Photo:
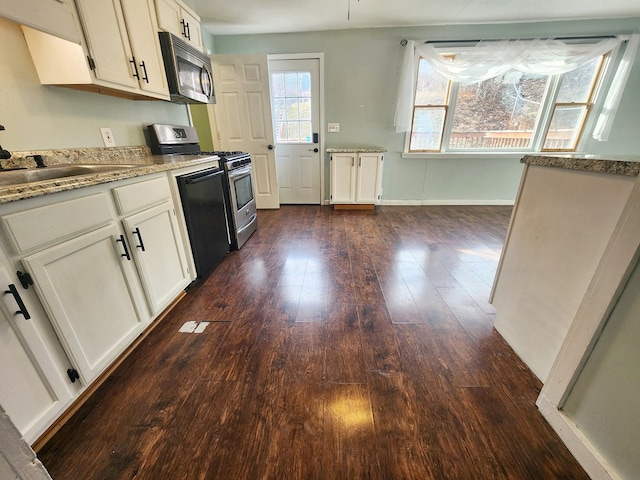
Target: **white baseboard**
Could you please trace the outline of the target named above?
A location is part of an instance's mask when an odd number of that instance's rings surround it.
[[[485,205],[490,206],[492,205],[499,206],[503,205],[508,206],[514,206],[514,200],[503,200],[499,199],[497,200],[381,200],[379,205],[392,206],[427,206],[431,205],[435,206],[440,205],[457,205],[461,206],[470,205]],[[331,205],[330,200],[324,200],[322,205]]]
[[[380,205],[399,206],[412,206],[445,205],[457,205],[461,206],[468,205],[503,205],[514,206],[514,200],[506,200],[498,199],[490,200],[464,199],[456,200],[442,199],[440,200],[381,200]]]
[[[593,480],[620,480],[620,477],[616,474],[614,470],[589,441],[573,422],[560,411],[549,401],[547,397],[543,394],[538,399],[536,403],[541,413],[586,472]]]

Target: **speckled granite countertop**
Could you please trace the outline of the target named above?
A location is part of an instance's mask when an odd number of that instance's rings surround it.
[[[14,152],[11,159],[1,162],[4,169],[20,167],[34,168],[36,163],[26,155],[38,154],[43,156],[45,165],[49,166],[74,163],[95,164],[134,164],[139,166],[127,169],[86,175],[72,176],[28,183],[4,186],[0,186],[0,204],[74,189],[104,183],[202,164],[212,162],[211,156],[183,155],[152,155],[148,147],[144,146],[134,147],[93,148],[24,152]],[[0,180],[2,174],[0,170]]]
[[[337,147],[333,148],[327,148],[326,151],[328,153],[380,153],[387,152],[387,149],[380,147]]]
[[[613,174],[631,176],[638,176],[640,173],[640,157],[626,156],[606,156],[608,157],[589,155],[565,155],[561,156],[543,155],[527,155],[521,159],[521,163],[538,166],[550,167],[582,171],[589,172]]]

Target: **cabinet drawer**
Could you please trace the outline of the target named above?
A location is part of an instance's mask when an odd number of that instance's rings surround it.
[[[104,193],[94,195],[57,203],[3,216],[2,219],[6,232],[17,252],[21,253],[63,239],[88,231],[111,222],[112,218],[108,195]]]
[[[120,214],[126,214],[164,202],[171,197],[170,187],[166,175],[162,177],[132,184],[121,187],[114,188],[113,191],[117,207]]]

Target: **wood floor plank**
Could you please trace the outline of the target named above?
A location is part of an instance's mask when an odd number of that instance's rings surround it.
[[[487,206],[381,207],[365,212],[336,211],[324,206],[283,206],[278,210],[259,211],[259,228],[240,251],[231,252],[209,277],[191,287],[185,297],[42,449],[38,455],[55,480],[149,480],[164,479],[283,480],[370,479],[374,480],[587,479],[586,475],[534,406],[541,384],[493,328],[493,307],[486,302],[512,208]],[[187,321],[210,322],[202,333],[180,333],[179,328]]]

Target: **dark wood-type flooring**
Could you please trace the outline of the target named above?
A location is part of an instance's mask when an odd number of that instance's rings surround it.
[[[534,407],[540,384],[492,327],[495,310],[487,302],[510,215],[510,207],[380,207],[374,212],[335,212],[328,206],[285,206],[277,211],[259,211],[259,229],[241,251],[231,253],[206,281],[190,290],[188,295],[38,454],[54,480],[115,479],[390,479],[584,479],[588,477]],[[185,321],[211,322],[202,333],[178,333]]]

